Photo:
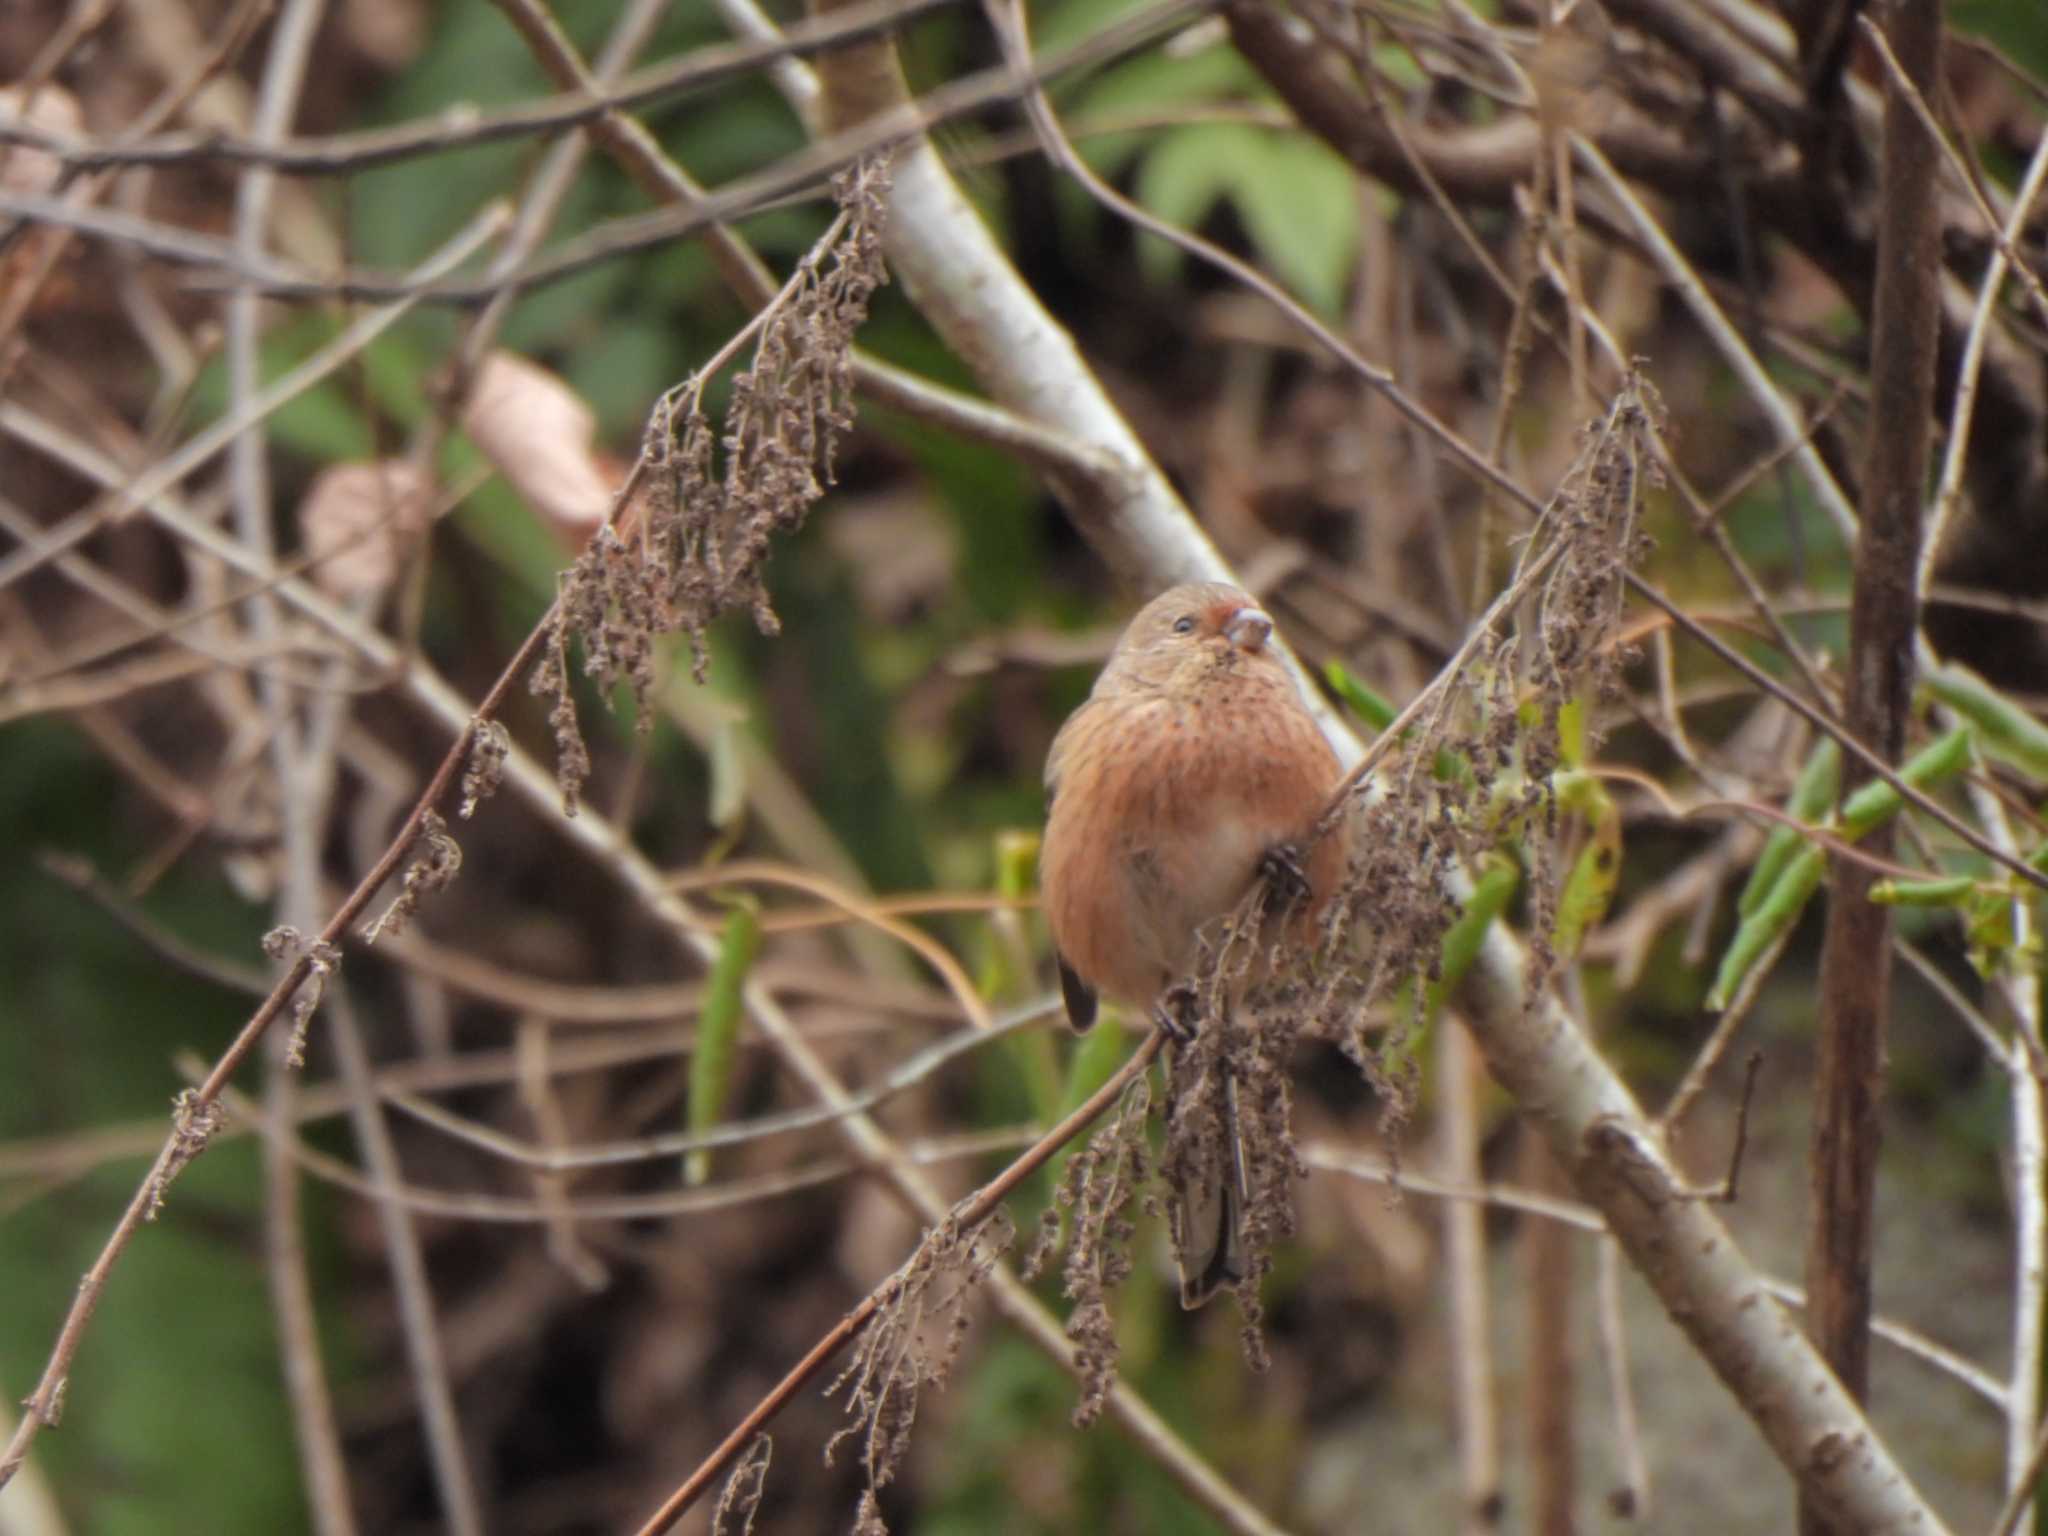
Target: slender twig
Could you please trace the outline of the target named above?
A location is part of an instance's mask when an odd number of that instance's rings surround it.
[[[249,287],[272,297],[477,305],[548,286],[637,251],[661,247],[801,194],[820,194],[838,171],[919,140],[927,131],[1016,98],[1034,84],[1114,61],[1152,43],[1160,33],[1184,25],[1222,0],[1155,0],[1044,61],[1021,78],[1005,67],[967,75],[707,193],[698,203],[619,217],[571,239],[511,271],[476,280],[403,276],[352,269],[321,274],[274,261],[246,263],[226,243],[158,222],[69,205],[49,197],[0,192],[0,212],[97,235],[212,274],[201,285],[220,282]]]
[[[1095,484],[1112,500],[1129,471],[1120,460],[1019,414],[967,396],[856,350],[850,356],[857,388],[873,402],[1010,453],[1038,470],[1055,473],[1078,485]],[[590,134],[643,191],[663,205],[696,207],[707,194],[663,149],[659,140],[636,119],[621,111],[608,111],[590,123]],[[496,0],[549,75],[563,90],[601,95],[631,17],[626,17],[595,68],[587,68],[538,0]],[[756,308],[769,303],[777,287],[767,266],[730,225],[713,221],[702,232],[720,272],[740,301]],[[796,57],[780,52],[771,67],[778,82],[815,100],[816,80]],[[472,366],[488,331],[481,323],[464,342],[460,367]],[[764,24],[745,33],[766,46],[780,40],[776,29]],[[486,308],[486,318],[504,310],[505,296]],[[567,182],[563,173],[544,183]],[[552,165],[536,181],[547,179]]]
[[[297,1167],[267,1138],[264,1164],[266,1273],[278,1323],[284,1374],[312,1517],[321,1536],[348,1536],[357,1528],[338,1428],[318,1342],[312,1286],[298,1229],[301,1218]],[[319,890],[317,828],[324,820],[331,776],[301,760],[301,728],[282,678],[268,672],[254,679],[267,727],[268,749],[280,806],[284,872],[277,899],[278,922],[300,930],[314,922]],[[264,416],[251,409],[261,387],[258,300],[247,292],[229,295],[224,309],[230,422],[238,424],[226,443],[231,504],[236,535],[266,563],[275,555]],[[325,0],[289,0],[272,34],[249,130],[254,140],[267,143],[283,135],[295,115]],[[269,225],[276,174],[258,165],[237,179],[232,235],[239,258],[260,256]],[[282,1130],[295,1119],[297,1047],[275,1036],[265,1053],[265,1122]],[[270,594],[258,591],[244,605],[247,626],[261,651],[277,649],[282,617]]]
[[[771,40],[700,46],[672,61],[634,72],[609,93],[569,93],[484,114],[441,114],[388,128],[316,138],[274,140],[214,133],[170,134],[110,143],[58,134],[12,119],[0,125],[0,144],[28,144],[79,170],[212,162],[261,166],[281,172],[314,175],[350,174],[424,154],[445,153],[505,139],[557,133],[585,126],[606,113],[629,111],[749,75],[774,60],[818,55],[944,10],[962,0],[866,0],[827,17],[798,22]]]
[[[123,136],[133,138],[152,133],[185,108],[207,82],[232,66],[255,32],[273,0],[240,0],[235,12],[215,23],[213,45],[181,78],[168,82]],[[25,277],[9,283],[6,293],[0,296],[0,346],[11,339],[44,290],[70,243],[70,232],[54,228],[36,250],[35,267]],[[68,202],[80,206],[96,201],[115,181],[111,172],[76,179],[65,191]],[[18,232],[25,232],[29,225],[20,221],[0,236],[0,248],[5,248]],[[0,364],[0,383],[8,370]]]
[[[843,889],[824,877],[756,861],[673,877],[670,884],[676,891],[729,883],[774,883],[797,888],[838,906],[867,925],[892,936],[923,958],[944,982],[964,1014],[982,1030],[993,1026],[985,1003],[957,960],[929,934],[880,910],[853,891]]]
[[[359,317],[338,337],[227,414],[136,475],[102,507],[74,517],[48,534],[45,545],[32,557],[23,551],[0,561],[0,588],[8,585],[58,551],[83,541],[109,520],[116,520],[150,504],[227,448],[245,432],[360,355],[380,335],[403,317],[418,300],[404,299]],[[501,230],[509,211],[494,202],[419,269],[427,280],[460,264]],[[4,408],[15,423],[25,418],[19,406],[10,403]],[[267,564],[260,551],[251,550],[249,558]]]
[[[659,1536],[698,1500],[750,1441],[828,1361],[869,1323],[893,1290],[893,1276],[875,1289],[826,1334],[732,1430],[726,1438],[639,1528],[639,1536]],[[996,1177],[948,1214],[959,1230],[970,1230],[989,1218],[1007,1195],[1083,1131],[1149,1067],[1163,1044],[1164,1036],[1153,1031],[1123,1065],[1092,1096]]]
[[[1574,155],[1621,211],[1637,239],[1736,372],[1753,400],[1763,409],[1782,443],[1847,544],[1855,540],[1856,514],[1810,441],[1806,426],[1789,407],[1743,339],[1659,223],[1595,144],[1581,136],[1573,135]]]
[[[569,1122],[550,1061],[554,1030],[547,1020],[529,1016],[519,1021],[516,1033],[517,1080],[519,1095],[537,1136],[545,1145],[562,1146],[570,1141]],[[548,1255],[586,1291],[601,1292],[609,1283],[609,1270],[578,1232],[576,1214],[568,1197],[568,1181],[561,1176],[537,1171],[532,1178],[535,1200],[549,1213],[546,1225]]]
[[[1838,722],[1825,715],[1717,637],[1659,589],[1631,573],[1623,573],[1628,585],[1727,665],[1840,743],[1846,755],[1899,793],[1903,800],[1944,827],[1971,847],[2032,886],[2048,889],[2048,876],[2024,861],[2003,852],[1977,829],[1919,789],[1900,779],[1896,768]]]
[[[1048,156],[1105,207],[1137,227],[1152,233],[1220,270],[1267,300],[1389,402],[1396,411],[1482,484],[1528,505],[1528,494],[1484,454],[1456,434],[1404,388],[1390,371],[1368,360],[1265,274],[1204,238],[1161,219],[1105,183],[1073,148],[1043,90],[1034,85],[1023,99]],[[1021,7],[1015,0],[987,0],[987,7],[1013,70],[1022,78],[1030,74],[1030,45]]]
[[[1620,1480],[1609,1496],[1609,1507],[1617,1516],[1633,1520],[1648,1520],[1652,1514],[1650,1476],[1629,1369],[1629,1357],[1620,1283],[1622,1254],[1612,1238],[1598,1242],[1596,1298],[1601,1350],[1614,1411],[1616,1448],[1620,1461]]]
[[[0,1180],[68,1181],[111,1163],[151,1157],[162,1143],[161,1123],[155,1119],[90,1131],[0,1144]],[[490,1049],[446,1057],[423,1057],[386,1064],[375,1075],[380,1098],[409,1092],[442,1091],[517,1081],[521,1064],[512,1049]],[[680,1028],[639,1032],[629,1039],[558,1042],[550,1056],[551,1069],[562,1076],[678,1058],[696,1047],[695,1030]],[[348,1091],[337,1081],[305,1085],[295,1104],[295,1124],[306,1125],[347,1112]],[[870,1035],[873,1025],[850,1023],[816,1026],[809,1032],[822,1041]],[[181,1076],[196,1085],[206,1074],[206,1063],[180,1055],[175,1063]],[[254,1129],[236,1119],[220,1129],[215,1142],[234,1139]]]
[[[1896,938],[1897,953],[1932,991],[1936,993],[1964,1023],[1992,1060],[2005,1062],[2009,1060],[2012,1044],[1980,1010],[1971,1003],[1924,951],[1902,938]]]
[[[1661,470],[1690,513],[1694,527],[1708,542],[1741,586],[1753,609],[1786,656],[1793,662],[1815,703],[1832,710],[1832,696],[1814,662],[1810,659],[1736,547],[1720,517],[1700,497],[1654,422],[1651,423],[1652,441]],[[1616,368],[1626,366],[1628,355],[1601,318],[1590,310],[1583,317],[1583,325],[1601,344]],[[1801,450],[1811,455],[1813,433],[1810,429],[1779,446],[1788,457]],[[1565,279],[1551,270],[1555,265],[1545,253],[1538,253],[1554,286],[1565,293]]]
[[[2028,198],[2024,191],[2003,221],[1986,197],[1977,177],[1941,128],[1922,91],[1892,49],[1883,30],[1867,15],[1859,14],[1854,18],[1866,41],[1872,45],[1884,69],[1889,87],[1903,100],[1919,122],[1923,135],[1943,154],[1956,181],[1967,190],[1985,224],[1999,264],[1987,270],[1986,281],[1995,290],[2006,269],[2017,277],[2043,323],[2048,325],[2048,294],[2017,246],[2019,232],[2024,228]]]
[[[1552,1222],[1536,1222],[1522,1235],[1517,1260],[1524,1348],[1521,1397],[1522,1427],[1528,1488],[1528,1529],[1537,1536],[1572,1536],[1576,1526],[1578,1428],[1574,1388],[1576,1376],[1574,1254],[1569,1234]],[[1530,1188],[1562,1194],[1571,1188],[1548,1143],[1523,1122],[1518,1149],[1522,1178]]]
[[[2014,1021],[2010,1045],[1992,1055],[2007,1067],[2012,1116],[2012,1199],[2014,1215],[2013,1304],[2007,1409],[2006,1486],[2015,1495],[2029,1486],[2028,1467],[2040,1421],[2041,1381],[2048,1314],[2048,1112],[2039,1065],[2043,1058],[2041,982],[2030,966],[2017,972],[2001,967],[1991,981]],[[1986,788],[1974,783],[1970,787],[1973,805],[1992,840],[2016,854],[2018,849],[2002,802]],[[2012,954],[2026,956],[2036,937],[2032,903],[2016,895],[2010,903]]]
[[[347,987],[332,981],[323,1008],[329,1023],[328,1034],[349,1095],[351,1124],[364,1165],[392,1278],[413,1391],[418,1401],[434,1482],[448,1528],[461,1533],[482,1533],[483,1519],[457,1413],[423,1248],[412,1214],[395,1194],[403,1179],[397,1149],[377,1100],[372,1064]]]
[[[944,1066],[1043,1019],[1050,1010],[1044,1000],[1011,1012],[986,1027],[977,1025],[959,1031],[919,1051],[857,1093],[850,1093],[837,1105],[813,1105],[689,1131],[662,1132],[637,1138],[571,1146],[540,1145],[467,1119],[402,1089],[386,1090],[393,1105],[450,1136],[524,1168],[559,1174],[673,1158],[694,1151],[741,1145],[867,1113],[926,1080]]]
[[[2006,1499],[1991,1528],[1990,1536],[2014,1536],[2032,1504],[2034,1491],[2048,1465],[2048,1423],[2044,1423],[2007,1495]]]
[[[850,1158],[819,1159],[764,1174],[703,1186],[638,1194],[576,1195],[534,1198],[424,1187],[400,1181],[377,1181],[342,1159],[320,1151],[300,1136],[290,1135],[284,1148],[307,1174],[372,1204],[385,1204],[419,1216],[490,1225],[547,1226],[567,1213],[582,1222],[668,1220],[727,1211],[827,1185],[862,1173],[861,1164]],[[1034,1127],[1008,1127],[906,1143],[902,1155],[917,1166],[986,1155],[1034,1141],[1042,1132]],[[256,1106],[231,1087],[220,1102],[254,1129],[270,1133]],[[203,1064],[193,1063],[189,1077],[203,1076]]]
[[[2048,133],[2042,134],[2022,179],[2005,228],[1981,279],[1957,374],[1941,471],[1918,571],[1918,589],[1923,605],[1934,586],[1935,566],[1946,543],[1948,528],[1959,506],[1983,361],[2013,247],[2048,176]]]
[[[191,1156],[182,1126],[174,1130],[82,1280],[25,1413],[0,1459],[0,1488],[12,1477],[41,1427],[51,1419],[78,1348],[112,1272],[135,1235],[161,1202],[164,1179]],[[317,945],[337,946],[374,895],[401,866],[425,814],[453,785],[466,757],[475,721],[489,718],[537,654],[546,633],[545,621],[528,636],[449,750],[391,845],[316,936]],[[189,1102],[192,1115],[204,1113],[309,976],[314,945],[306,946],[218,1059]],[[473,225],[436,259],[457,259],[498,221],[495,215],[480,225]],[[231,540],[220,539],[244,565],[268,574],[268,563]],[[194,521],[190,530],[214,537],[214,531]],[[166,509],[151,502],[151,510],[160,516]],[[176,477],[163,480],[166,489]]]
[[[1354,1147],[1310,1140],[1300,1148],[1304,1161],[1313,1168],[1435,1198],[1488,1205],[1557,1222],[1589,1234],[1605,1234],[1610,1230],[1595,1206],[1522,1187],[1495,1183],[1467,1184],[1358,1152]],[[2003,1413],[2006,1397],[2004,1384],[1970,1359],[1906,1326],[1880,1316],[1872,1327],[1877,1337],[1957,1381]],[[1805,1306],[1805,1291],[1795,1284],[1764,1276],[1758,1282],[1770,1295],[1796,1308]]]
[[[228,992],[262,997],[273,985],[268,974],[218,958],[184,940],[104,881],[84,858],[44,849],[36,860],[45,873],[99,905],[157,956],[175,968]]]
[[[1498,1527],[1502,1496],[1502,1476],[1487,1287],[1488,1250],[1482,1209],[1470,1202],[1451,1202],[1444,1211],[1444,1261],[1448,1269],[1454,1400],[1462,1497],[1461,1530],[1481,1534]],[[1438,1026],[1437,1065],[1438,1146],[1447,1177],[1465,1185],[1478,1183],[1480,1142],[1475,1075],[1480,1063],[1461,1022],[1447,1017]]]

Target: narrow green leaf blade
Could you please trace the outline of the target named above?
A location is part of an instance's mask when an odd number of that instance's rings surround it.
[[[758,952],[761,936],[757,904],[749,896],[733,899],[699,1019],[697,1046],[691,1060],[688,1080],[686,1129],[694,1134],[710,1130],[723,1118],[730,1094],[737,1056],[737,1039],[744,1015],[741,992]],[[702,1148],[684,1154],[684,1184],[698,1186],[710,1176],[711,1148]]]

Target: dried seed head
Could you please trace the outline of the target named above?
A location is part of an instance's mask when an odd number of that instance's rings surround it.
[[[1056,1205],[1073,1212],[1072,1231],[1063,1269],[1063,1293],[1075,1303],[1066,1324],[1083,1386],[1072,1420],[1077,1427],[1087,1427],[1099,1417],[1114,1384],[1118,1350],[1109,1297],[1132,1272],[1131,1244],[1135,1231],[1133,1208],[1150,1175],[1150,1156],[1145,1134],[1151,1103],[1149,1079],[1140,1076],[1124,1093],[1116,1115],[1071,1157],[1056,1196]]]
[[[773,1441],[765,1434],[757,1434],[741,1454],[723,1488],[712,1522],[712,1536],[749,1536],[765,1490],[765,1481],[772,1455]]]
[[[404,873],[399,894],[365,933],[365,943],[374,944],[385,932],[401,933],[426,896],[439,893],[452,883],[462,866],[461,848],[448,831],[444,820],[432,810],[423,813],[417,839],[422,851]]]
[[[548,646],[529,686],[550,699],[565,811],[572,815],[591,764],[576,716],[567,657],[570,636],[583,642],[588,672],[606,689],[623,680],[633,689],[642,727],[646,728],[657,637],[680,633],[689,637],[697,681],[706,678],[708,626],[727,611],[746,610],[765,634],[779,628],[764,582],[765,563],[776,537],[795,531],[834,477],[837,441],[853,425],[851,345],[875,289],[887,279],[880,243],[888,176],[884,162],[863,162],[834,181],[841,214],[757,324],[752,362],[734,378],[721,431],[714,431],[702,407],[708,377],[700,374],[666,393],[650,414],[638,468],[640,527],[629,539],[602,528],[561,581]]]
[[[830,1440],[824,1452],[828,1463],[843,1440],[860,1440],[869,1496],[890,1481],[907,1449],[921,1388],[944,1386],[964,1340],[967,1302],[1016,1238],[1008,1213],[999,1210],[976,1226],[964,1228],[952,1217],[933,1230],[885,1288],[885,1296],[844,1371],[825,1389],[827,1397],[844,1390],[853,1423]]]

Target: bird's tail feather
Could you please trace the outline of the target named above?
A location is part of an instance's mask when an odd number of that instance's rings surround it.
[[[1182,1303],[1187,1310],[1203,1306],[1218,1289],[1240,1282],[1249,1276],[1244,1227],[1247,1187],[1235,1078],[1224,1067],[1223,1072],[1224,1133],[1226,1156],[1220,1177],[1208,1189],[1183,1191],[1179,1219]]]

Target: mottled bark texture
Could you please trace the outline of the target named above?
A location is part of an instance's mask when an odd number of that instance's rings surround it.
[[[1938,151],[1905,98],[1888,88],[1884,118],[1869,438],[1853,584],[1845,710],[1847,728],[1893,763],[1903,754],[1915,665],[1915,579],[1922,533],[1936,358],[1940,275],[1935,193]],[[1862,863],[1835,861],[1823,956],[1815,1111],[1810,1152],[1806,1261],[1810,1325],[1816,1342],[1845,1387],[1860,1399],[1867,1392],[1875,1184],[1891,954],[1890,911],[1866,899],[1875,875]],[[1935,96],[1941,50],[1941,0],[1901,0],[1883,16],[1891,45],[1925,97]],[[1799,1523],[1806,1536],[1837,1531],[1803,1492]],[[1891,831],[1883,827],[1863,843],[1878,858],[1889,853]],[[1867,773],[1846,775],[1845,794]]]

